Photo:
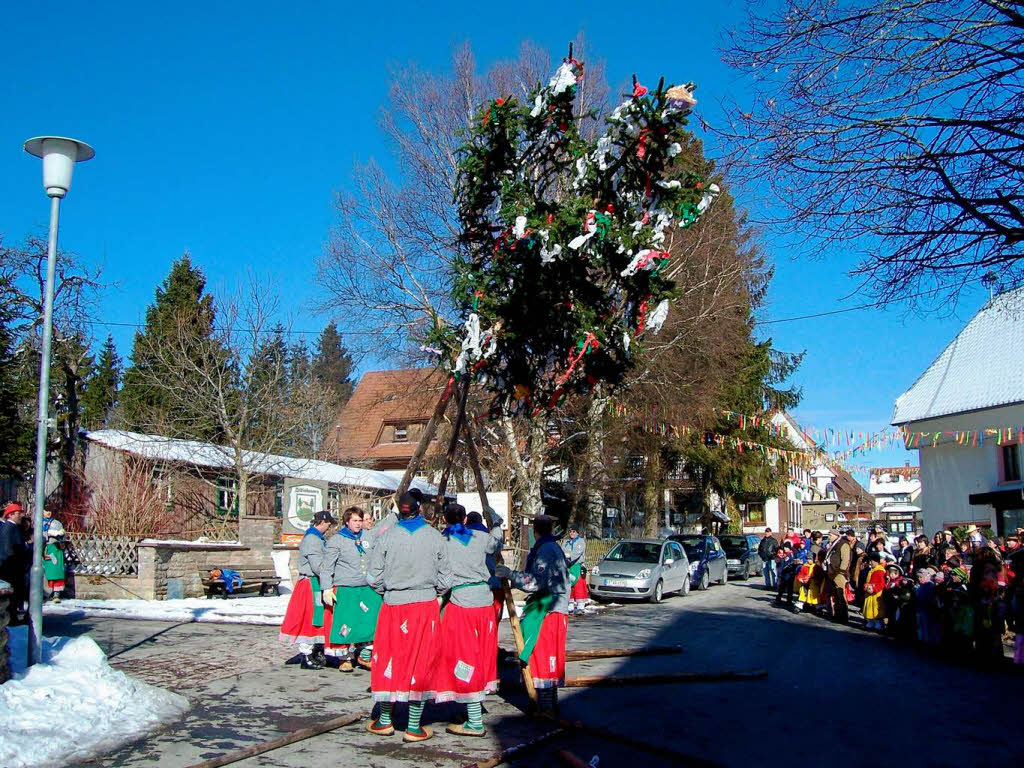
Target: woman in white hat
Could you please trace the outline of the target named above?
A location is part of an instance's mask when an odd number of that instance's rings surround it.
[[[66,574],[63,549],[62,545],[65,530],[59,521],[53,519],[46,533],[47,541],[43,557],[44,576],[47,588],[50,592],[54,603],[61,603],[61,594],[65,587],[65,578]]]

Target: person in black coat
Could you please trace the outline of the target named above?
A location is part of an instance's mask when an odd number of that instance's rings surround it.
[[[25,514],[23,507],[17,503],[10,503],[4,508],[2,522],[0,522],[0,579],[9,583],[13,591],[10,603],[11,624],[23,623],[22,611],[27,595],[27,579],[29,562],[24,538],[22,532],[22,525]]]

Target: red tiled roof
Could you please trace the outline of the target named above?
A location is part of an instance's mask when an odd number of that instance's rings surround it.
[[[339,416],[339,423],[327,439],[330,455],[339,460],[376,466],[382,465],[395,466],[407,461],[415,451],[417,440],[398,442],[384,441],[382,433],[386,425],[427,423],[445,384],[446,378],[443,372],[430,368],[375,371],[364,374]],[[437,444],[431,444],[431,452]]]
[[[873,513],[875,509],[875,498],[861,486],[853,476],[842,467],[837,464],[830,464],[829,468],[835,476],[832,482],[836,489],[838,498],[842,501],[852,501],[852,510],[865,513],[869,512]]]

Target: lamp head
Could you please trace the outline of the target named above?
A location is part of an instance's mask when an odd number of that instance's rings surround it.
[[[71,187],[72,173],[75,162],[87,161],[96,155],[93,148],[85,143],[71,138],[50,136],[43,136],[30,139],[23,144],[25,151],[43,160],[43,185],[48,196],[63,198]]]

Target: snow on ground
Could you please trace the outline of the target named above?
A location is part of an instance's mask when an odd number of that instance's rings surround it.
[[[6,768],[45,768],[87,759],[120,746],[178,718],[189,706],[188,700],[180,695],[140,682],[110,666],[103,652],[89,636],[44,638],[44,663],[25,670],[27,626],[9,627],[12,679],[0,687],[0,764]]]
[[[154,601],[135,599],[86,600],[72,599],[64,600],[59,604],[48,603],[44,605],[44,614],[139,619],[175,622],[198,622],[279,625],[283,619],[289,598],[286,594],[281,596],[222,599],[191,598]]]
[[[48,603],[44,605],[44,615],[87,616],[177,622],[201,622],[239,624],[280,625],[287,607],[289,595],[268,597],[247,597],[224,600],[220,599],[192,598],[155,601],[136,599],[85,600],[67,599],[58,604]],[[601,612],[615,604],[604,605],[589,603],[584,611],[589,615]],[[522,615],[522,602],[517,600],[517,614]]]

